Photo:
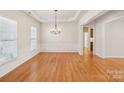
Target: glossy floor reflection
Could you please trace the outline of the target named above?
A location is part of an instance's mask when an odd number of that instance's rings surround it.
[[[77,53],[41,53],[37,55],[19,67],[13,71],[9,73],[2,78],[1,77],[0,81],[9,81],[29,82],[69,82],[95,82],[118,81],[124,81],[124,72],[123,74],[124,68],[124,59],[103,59],[92,54],[88,52],[83,56],[81,56]]]

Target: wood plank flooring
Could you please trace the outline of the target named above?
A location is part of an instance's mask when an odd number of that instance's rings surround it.
[[[85,56],[81,56],[77,53],[40,53],[28,61],[23,64],[19,67],[9,73],[0,79],[1,82],[106,82],[111,81],[109,82],[116,81],[124,81],[124,59],[103,59],[89,53],[84,55]]]

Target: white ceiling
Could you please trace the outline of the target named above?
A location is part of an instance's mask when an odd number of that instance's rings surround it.
[[[57,20],[60,22],[67,22],[76,21],[87,11],[85,10],[81,10],[83,11],[79,10],[58,10],[57,14],[58,16]],[[54,12],[55,14],[54,10],[26,10],[28,11],[24,11],[27,13],[31,16],[38,20],[38,21],[43,22],[53,22],[54,20],[55,15]]]

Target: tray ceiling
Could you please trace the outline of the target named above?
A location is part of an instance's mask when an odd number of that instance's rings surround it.
[[[87,11],[85,10],[80,11],[82,10],[58,10],[58,14],[57,12],[58,18],[56,19],[60,22],[66,22],[77,21],[81,16],[82,15]],[[54,22],[54,18],[55,14],[54,16],[54,10],[28,10],[24,12],[28,13],[27,14],[33,17],[39,21],[42,22]]]

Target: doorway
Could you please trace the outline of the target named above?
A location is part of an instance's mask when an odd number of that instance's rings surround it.
[[[94,29],[93,28],[87,27],[83,27],[83,46],[84,54],[91,53],[92,55],[94,47],[93,44],[94,46],[93,41],[93,35],[94,31],[93,33]]]

